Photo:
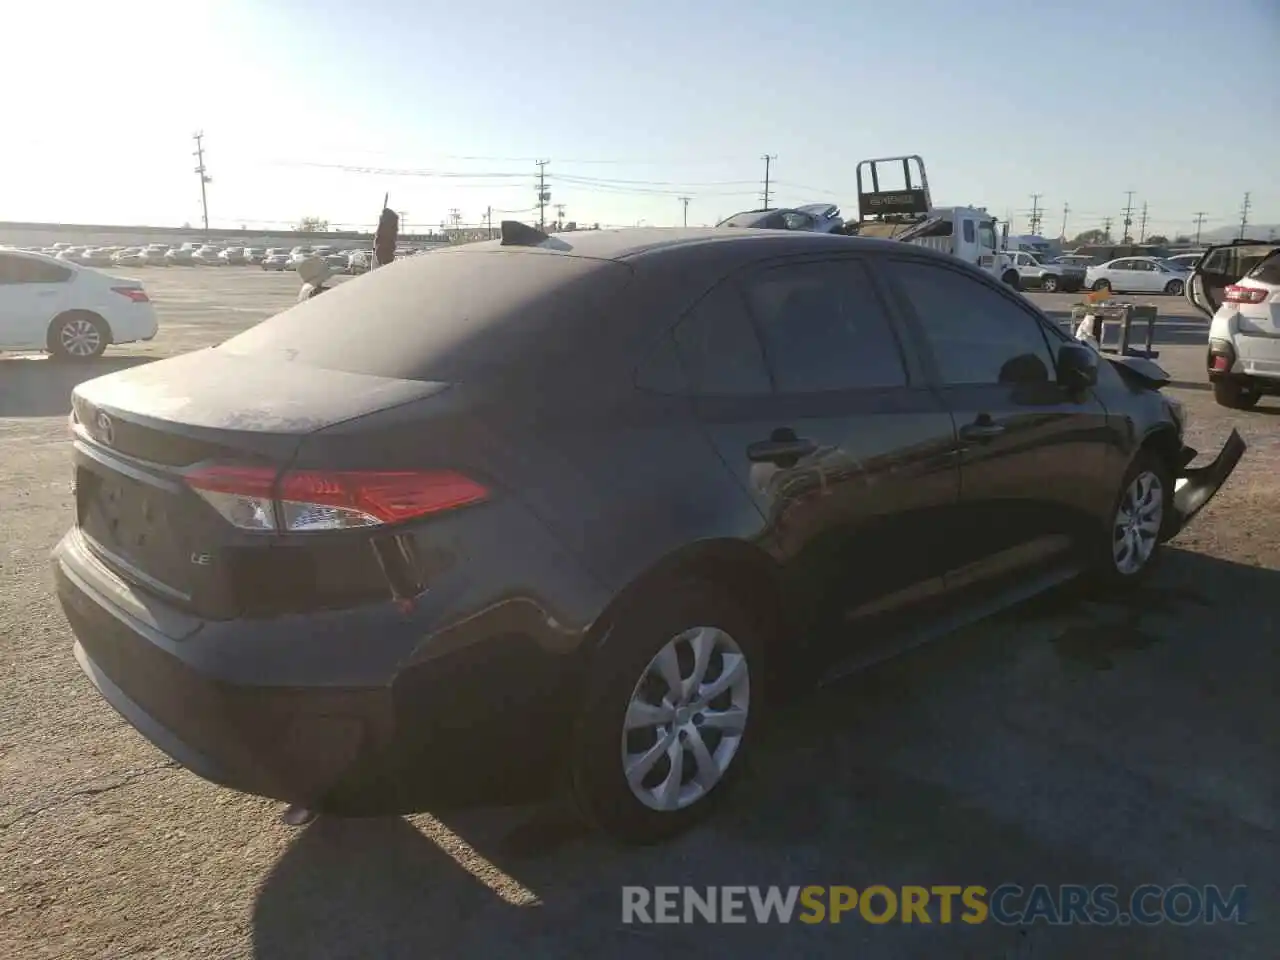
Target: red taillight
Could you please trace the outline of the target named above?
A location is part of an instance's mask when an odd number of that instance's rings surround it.
[[[486,487],[455,471],[292,471],[278,478],[273,468],[222,466],[201,467],[186,476],[187,484],[232,524],[242,529],[299,531],[334,530],[393,524],[476,503],[489,497]]]
[[[1236,285],[1230,285],[1225,289],[1224,300],[1227,302],[1247,304],[1257,304],[1263,302],[1270,292],[1261,288]]]
[[[1215,372],[1225,372],[1229,370],[1231,363],[1229,358],[1220,354],[1212,355],[1210,369]]]
[[[139,287],[111,287],[112,291],[128,298],[133,302],[138,303],[149,302],[149,298],[145,290]]]

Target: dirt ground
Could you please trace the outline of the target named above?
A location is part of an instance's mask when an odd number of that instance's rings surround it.
[[[1280,889],[1277,612],[1280,592],[1280,402],[1241,415],[1216,408],[1200,373],[1205,327],[1180,301],[1161,301],[1161,356],[1191,414],[1191,440],[1208,453],[1237,425],[1251,449],[1221,494],[1177,541],[1144,595],[1124,604],[1096,604],[1069,591],[1021,608],[823,691],[788,711],[759,754],[745,787],[711,825],[665,847],[623,852],[581,832],[558,807],[364,821],[321,821],[301,831],[281,824],[279,805],[216,788],[175,766],[119,719],[84,680],[72,658],[70,633],[53,599],[46,555],[73,517],[65,421],[76,370],[39,359],[0,357],[0,708],[0,957],[521,957],[616,956],[1078,958],[1084,955],[1235,958],[1280,956],[1275,906]],[[873,926],[856,919],[818,927],[638,926],[622,924],[620,886],[671,884],[997,884],[1004,883],[1212,884],[1249,886],[1249,925],[1127,927]],[[288,304],[297,289],[295,277],[231,268],[143,273],[161,313],[162,333],[152,344],[112,351],[93,373],[210,344]],[[1073,296],[1034,296],[1051,310],[1068,310]]]

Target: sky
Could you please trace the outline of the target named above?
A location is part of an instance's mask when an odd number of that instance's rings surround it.
[[[969,3],[958,0],[917,0],[901,5],[868,0],[676,0],[412,2],[408,0],[63,0],[35,4],[12,0],[0,36],[0,86],[7,106],[0,155],[0,221],[199,225],[201,206],[193,134],[203,131],[211,226],[280,229],[311,215],[337,226],[372,226],[385,193],[413,231],[492,217],[536,220],[536,160],[543,159],[552,202],[577,223],[679,225],[706,224],[760,205],[766,154],[770,155],[771,206],[829,201],[856,217],[856,165],[861,158],[922,154],[935,203],[983,206],[1025,233],[1033,204],[1044,210],[1043,233],[1070,235],[1114,218],[1116,235],[1127,199],[1148,209],[1147,233],[1188,234],[1199,211],[1206,230],[1238,223],[1245,191],[1250,192],[1250,222],[1280,224],[1280,86],[1270,81],[1280,49],[1280,4],[1273,0]]]

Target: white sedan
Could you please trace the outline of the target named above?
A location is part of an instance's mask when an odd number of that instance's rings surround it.
[[[141,282],[34,253],[0,250],[0,351],[46,351],[61,359],[90,360],[100,356],[108,345],[152,339],[157,333],[158,323],[154,307]]]
[[[1116,292],[1139,293],[1163,293],[1171,295],[1183,295],[1190,271],[1171,266],[1155,257],[1125,257],[1087,268],[1085,283],[1092,290],[1110,290]]]

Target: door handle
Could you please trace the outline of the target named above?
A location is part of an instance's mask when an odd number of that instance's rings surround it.
[[[793,437],[786,439],[773,439],[750,443],[747,448],[747,456],[750,461],[756,463],[772,463],[782,466],[791,466],[802,457],[813,454],[817,449],[817,445],[811,440]]]
[[[981,442],[1000,436],[1005,432],[1005,427],[993,421],[988,417],[979,417],[977,420],[960,428],[959,435],[962,440]]]

